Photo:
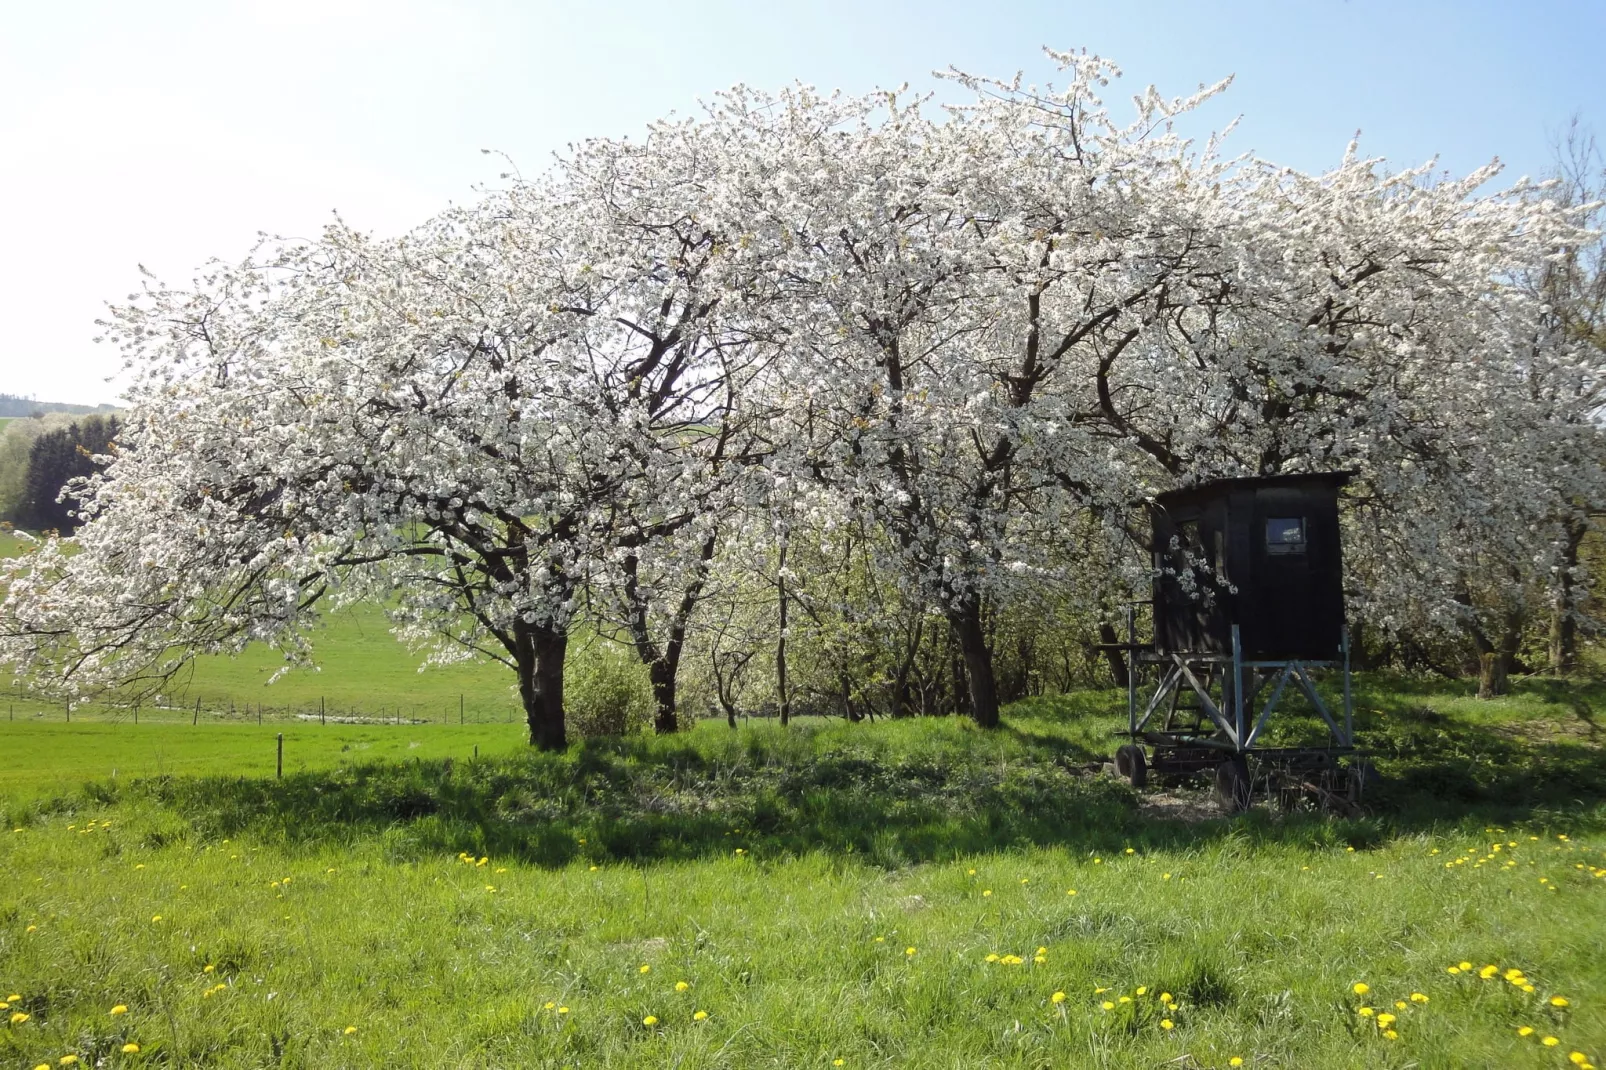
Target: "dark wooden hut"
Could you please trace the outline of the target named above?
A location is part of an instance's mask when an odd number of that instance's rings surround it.
[[[1153,589],[1156,653],[1232,656],[1232,625],[1238,625],[1243,660],[1332,661],[1340,657],[1344,623],[1338,496],[1352,473],[1317,473],[1215,481],[1158,495],[1152,505],[1152,543],[1158,575]]]

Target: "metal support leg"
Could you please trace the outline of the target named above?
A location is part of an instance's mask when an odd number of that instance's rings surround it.
[[[1234,624],[1231,631],[1232,657],[1233,715],[1237,742],[1241,748],[1246,745],[1246,739],[1243,694],[1243,676],[1242,655],[1239,626]]]
[[[1129,714],[1129,732],[1135,734],[1137,730],[1136,691],[1136,676],[1137,664],[1135,644],[1135,608],[1129,605],[1126,610],[1127,649],[1125,653],[1128,674],[1127,691]]]
[[[1350,641],[1346,625],[1341,634],[1343,685],[1344,737],[1339,744],[1346,747],[1353,745],[1353,709],[1351,681]]]

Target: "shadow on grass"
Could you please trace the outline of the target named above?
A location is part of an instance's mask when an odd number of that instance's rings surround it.
[[[544,865],[703,859],[745,850],[767,858],[823,851],[889,867],[1025,846],[1105,853],[1128,844],[1180,848],[1221,840],[1366,847],[1402,831],[1535,821],[1576,830],[1606,826],[1606,767],[1584,691],[1558,693],[1559,709],[1573,708],[1584,730],[1524,736],[1525,722],[1482,725],[1436,712],[1413,690],[1377,689],[1357,713],[1358,734],[1386,779],[1369,797],[1369,815],[1342,821],[1308,813],[1277,817],[1261,809],[1239,818],[1192,821],[1156,819],[1125,784],[1093,772],[1109,750],[1108,731],[1116,722],[1108,699],[1037,700],[1017,707],[1002,730],[985,734],[954,718],[806,729],[700,730],[678,737],[589,740],[560,755],[535,753],[460,763],[409,761],[304,773],[279,780],[235,778],[163,778],[84,789],[98,802],[147,800],[163,808],[203,839],[250,834],[308,850],[378,836],[394,857],[410,859],[468,852]]]

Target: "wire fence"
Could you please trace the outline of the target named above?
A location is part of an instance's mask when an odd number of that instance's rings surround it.
[[[135,704],[77,703],[27,698],[7,702],[6,719],[9,723],[27,722],[143,724],[229,724],[448,725],[519,723],[524,719],[522,711],[510,702],[487,702],[462,694],[455,703],[428,702],[360,703],[328,701],[324,698],[289,704],[197,700],[193,703],[168,702]]]

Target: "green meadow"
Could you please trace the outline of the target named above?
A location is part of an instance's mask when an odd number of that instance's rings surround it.
[[[1225,819],[1188,786],[1138,793],[1098,770],[1121,697],[1100,692],[1017,704],[997,733],[951,718],[871,724],[701,725],[679,736],[586,741],[557,756],[525,750],[514,725],[346,725],[32,720],[0,723],[5,832],[0,838],[0,988],[11,1024],[0,1025],[0,1066],[93,1066],[812,1067],[1562,1067],[1597,1064],[1606,1050],[1606,771],[1593,718],[1601,688],[1534,680],[1508,700],[1476,704],[1459,688],[1367,679],[1360,690],[1359,728],[1386,778],[1359,819],[1265,810]],[[272,743],[286,732],[286,776],[273,776]]]
[[[316,638],[322,671],[274,675],[272,652],[201,661],[161,704],[66,707],[15,695],[0,731],[0,1067],[1182,1067],[1590,1067],[1606,1058],[1606,760],[1595,712],[1606,703],[1601,684],[1531,678],[1506,699],[1479,703],[1464,684],[1363,676],[1357,684],[1357,730],[1383,776],[1358,818],[1267,809],[1223,818],[1199,784],[1134,790],[1102,771],[1125,695],[1099,691],[1016,703],[994,733],[955,717],[874,723],[703,723],[677,736],[584,740],[560,755],[528,750],[499,666],[419,672],[374,611],[335,615]]]

